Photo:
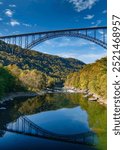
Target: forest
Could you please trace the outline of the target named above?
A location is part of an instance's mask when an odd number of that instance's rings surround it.
[[[106,99],[107,95],[107,58],[105,57],[91,64],[85,64],[85,63],[75,59],[71,58],[64,58],[47,54],[42,53],[31,50],[22,49],[21,47],[14,45],[6,44],[5,42],[1,41],[0,42],[0,97],[4,96],[7,93],[17,91],[31,91],[38,92],[44,89],[48,88],[52,88],[59,85],[64,86],[67,88],[83,89],[84,90],[88,89],[91,92],[96,94],[99,95],[105,99]]]
[[[80,69],[84,66],[84,63],[78,60],[71,58],[64,58],[47,54],[42,53],[32,50],[22,49],[21,47],[14,45],[6,44],[5,42],[1,41],[0,42],[0,97],[4,96],[7,93],[18,91],[29,91],[38,92],[42,90],[42,89],[51,88],[54,86],[62,86],[66,78],[66,76],[72,72],[78,71]]]
[[[96,94],[104,98],[105,100],[107,96],[107,57],[105,57],[101,59],[96,61],[95,63],[85,65],[80,71],[72,73],[68,75],[66,80],[65,83],[65,87],[70,88],[74,88],[86,90],[87,89],[91,90],[89,91]]]
[[[76,59],[70,58],[63,58],[58,56],[46,54],[39,52],[33,50],[23,49],[21,47],[14,45],[4,43],[6,42],[0,41],[0,63],[4,65],[5,66],[7,66],[11,64],[16,64],[20,69],[24,70],[28,69],[30,70],[35,69],[44,73],[51,77],[63,80],[68,74],[72,72],[77,71],[83,67],[84,63]]]
[[[31,70],[23,70],[18,67],[19,66],[14,65],[2,66],[1,64],[0,69],[0,97],[4,96],[7,93],[19,91],[31,91],[38,92],[43,89],[49,87],[54,86],[52,85],[56,82],[55,81],[54,79],[39,71],[35,69]]]

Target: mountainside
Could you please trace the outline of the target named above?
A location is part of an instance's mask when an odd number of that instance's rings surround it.
[[[6,66],[10,64],[16,64],[19,68],[24,70],[27,69],[36,69],[52,77],[64,79],[69,73],[77,71],[83,67],[84,63],[78,60],[71,58],[64,58],[47,54],[42,53],[31,50],[26,50],[21,48],[21,47],[14,45],[6,44],[5,42],[1,41],[0,42],[0,63]],[[13,50],[13,55],[12,53]]]
[[[0,98],[7,94],[8,93],[18,91],[32,91],[37,92],[43,90],[41,89],[51,88],[55,86],[62,85],[67,75],[70,73],[77,71],[83,67],[84,63],[78,60],[72,58],[68,58],[68,59],[56,56],[46,54],[38,52],[32,50],[22,49],[21,47],[14,45],[6,44],[5,42],[1,41],[0,42]]]
[[[98,59],[95,63],[89,64],[84,66],[80,71],[72,73],[68,75],[66,80],[65,83],[65,87],[72,88],[77,88],[85,90],[88,89],[90,90],[90,92],[94,93],[100,96],[104,99],[106,99],[107,95],[107,58],[105,58],[107,57],[103,58],[99,60]]]

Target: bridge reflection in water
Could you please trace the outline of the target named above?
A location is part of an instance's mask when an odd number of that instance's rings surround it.
[[[40,127],[34,123],[29,119],[25,116],[21,117],[16,120],[16,122],[9,123],[5,129],[3,130],[11,132],[25,135],[32,136],[40,138],[50,139],[52,140],[68,142],[80,144],[93,145],[95,145],[96,139],[95,141],[96,137],[96,135],[93,131],[83,132],[85,133],[75,134],[67,135],[54,133],[44,129]]]

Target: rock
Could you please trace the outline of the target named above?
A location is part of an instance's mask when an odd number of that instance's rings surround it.
[[[85,95],[82,97],[87,98],[88,98],[88,95]]]
[[[87,99],[90,101],[97,101],[99,99],[97,98],[92,97],[92,98]]]
[[[103,105],[107,105],[107,100],[101,98],[101,99],[98,100],[99,103]]]
[[[72,93],[76,92],[74,91],[76,90],[70,89],[68,90],[67,91],[67,92]]]

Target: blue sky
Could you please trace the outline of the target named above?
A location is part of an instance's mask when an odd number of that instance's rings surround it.
[[[0,35],[19,34],[19,33],[32,32],[52,30],[70,28],[79,28],[95,26],[106,26],[106,22],[107,22],[106,18],[107,12],[106,0],[0,0]],[[65,57],[73,57],[81,60],[85,62],[85,63],[89,63],[94,61],[106,55],[106,50],[99,46],[95,44],[85,40],[76,38],[62,37],[64,38],[59,38],[47,41],[41,44],[34,48],[35,49],[42,52],[60,56]]]

